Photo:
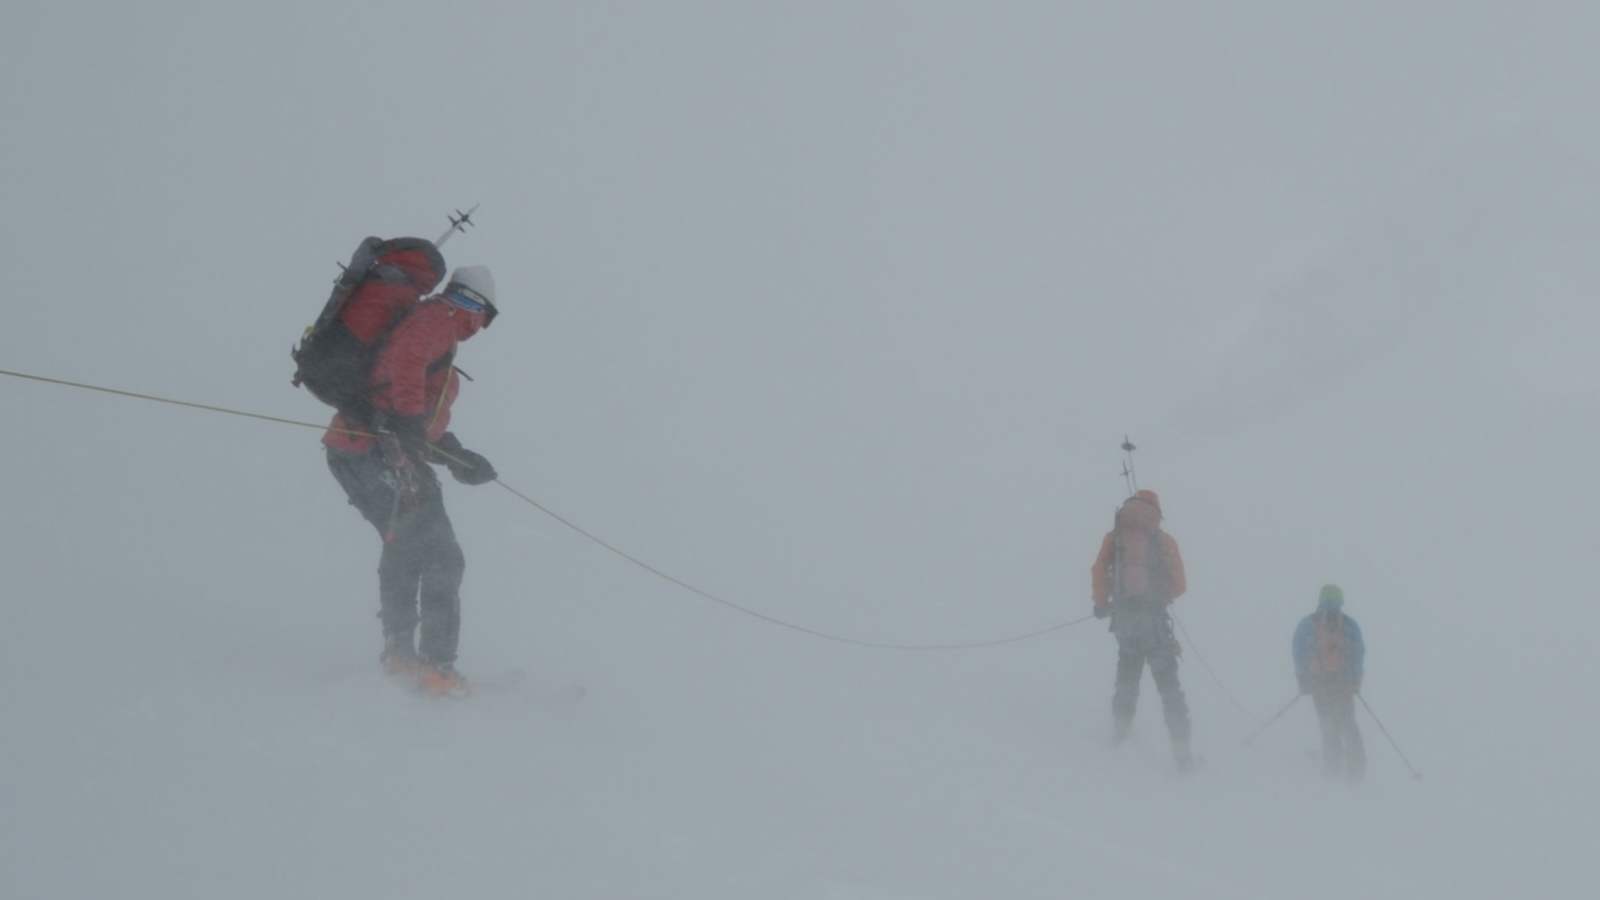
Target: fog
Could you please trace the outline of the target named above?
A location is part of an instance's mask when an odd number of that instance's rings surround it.
[[[1574,894],[1591,876],[1596,606],[1585,573],[1595,553],[1596,309],[1600,133],[1590,112],[1600,14],[1584,4],[1352,3],[1315,11],[1272,4],[831,3],[56,4],[19,0],[0,31],[0,254],[8,279],[0,368],[319,423],[331,412],[290,385],[289,347],[316,316],[339,261],[367,234],[437,236],[449,210],[480,202],[479,227],[445,245],[448,262],[493,267],[502,315],[458,357],[468,373],[452,429],[518,490],[671,575],[767,616],[854,640],[899,643],[981,642],[1088,614],[1089,566],[1124,492],[1117,444],[1134,437],[1141,484],[1159,491],[1191,585],[1175,608],[1192,641],[1182,666],[1202,768],[1176,775],[1148,680],[1131,743],[1109,747],[1114,641],[1096,621],[991,650],[893,653],[820,640],[737,614],[647,573],[495,486],[445,488],[467,563],[460,669],[482,689],[458,703],[411,697],[379,673],[374,536],[329,477],[315,431],[0,377],[4,511],[0,526],[0,897],[542,896],[579,898],[1490,897]],[[1368,642],[1365,696],[1426,779],[1416,781],[1367,717],[1368,779],[1356,788],[1320,777],[1315,718],[1304,703],[1247,749],[1240,742],[1296,692],[1288,640],[1324,582],[1339,582]]]

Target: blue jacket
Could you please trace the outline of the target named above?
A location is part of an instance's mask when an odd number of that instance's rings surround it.
[[[1318,624],[1317,620],[1321,613],[1314,613],[1305,617],[1299,624],[1294,633],[1292,649],[1297,677],[1304,679],[1343,680],[1359,684],[1363,676],[1365,648],[1360,627],[1353,618],[1343,614],[1339,614],[1343,624],[1343,671],[1332,673],[1319,671],[1317,640]]]

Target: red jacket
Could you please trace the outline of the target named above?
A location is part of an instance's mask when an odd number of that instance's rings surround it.
[[[390,333],[373,366],[371,402],[375,412],[406,418],[423,417],[427,439],[435,443],[449,427],[451,407],[459,391],[459,377],[451,365],[459,342],[468,339],[483,327],[484,317],[435,298],[420,302]],[[326,447],[355,455],[371,451],[373,438],[345,431],[353,427],[341,414],[335,416],[323,438]]]

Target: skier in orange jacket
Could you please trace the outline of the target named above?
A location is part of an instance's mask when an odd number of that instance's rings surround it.
[[[1152,490],[1140,490],[1119,508],[1113,530],[1106,535],[1091,571],[1095,617],[1111,619],[1110,630],[1117,638],[1119,650],[1113,703],[1114,740],[1119,743],[1127,737],[1134,717],[1143,670],[1147,662],[1162,700],[1164,715],[1178,769],[1186,771],[1192,767],[1189,709],[1178,679],[1179,648],[1168,606],[1187,589],[1184,568],[1177,542],[1160,528],[1162,513],[1159,498]]]

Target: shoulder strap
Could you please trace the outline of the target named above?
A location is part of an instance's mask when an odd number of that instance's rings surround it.
[[[1111,598],[1114,603],[1123,600],[1122,568],[1122,559],[1123,555],[1121,531],[1117,520],[1114,515],[1113,527],[1110,535],[1113,550],[1110,562],[1111,568]]]

